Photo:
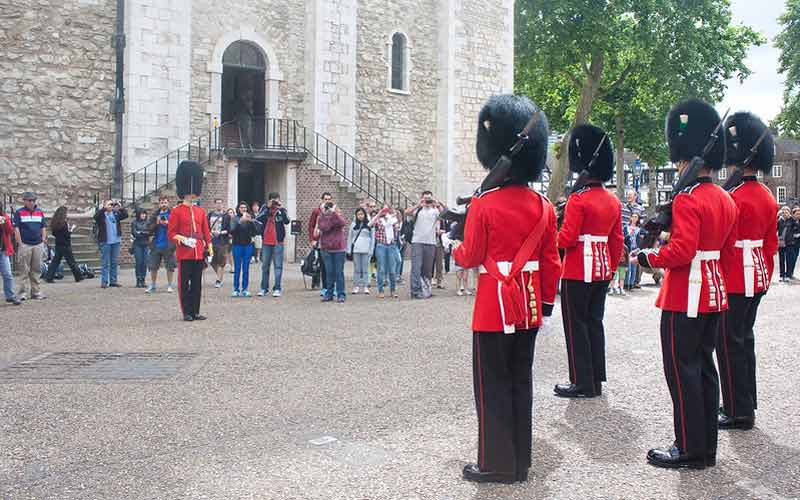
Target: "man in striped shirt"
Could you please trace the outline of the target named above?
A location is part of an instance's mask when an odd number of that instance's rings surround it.
[[[626,202],[622,206],[622,222],[624,227],[627,227],[630,221],[631,215],[635,213],[639,215],[641,221],[644,216],[644,208],[637,201],[637,193],[632,190],[626,191]]]

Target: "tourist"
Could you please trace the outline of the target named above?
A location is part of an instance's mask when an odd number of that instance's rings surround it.
[[[800,205],[792,208],[792,218],[787,226],[785,235],[786,245],[789,248],[786,275],[785,281],[795,281],[794,273],[800,250]]]
[[[77,263],[74,257],[71,245],[71,233],[75,230],[75,225],[70,225],[67,219],[67,209],[64,205],[56,210],[51,221],[50,226],[51,233],[55,238],[55,251],[44,278],[46,282],[53,283],[56,272],[63,257],[70,269],[76,282],[83,281],[83,273],[78,267]]]
[[[319,243],[325,268],[325,274],[326,282],[324,286],[326,291],[323,301],[328,302],[332,301],[335,292],[338,303],[344,303],[346,296],[344,285],[344,268],[346,244],[344,230],[347,223],[341,215],[341,210],[330,200],[323,204],[317,223],[319,238]]]
[[[272,296],[276,298],[282,296],[282,279],[284,256],[284,242],[286,234],[286,227],[290,222],[287,210],[282,205],[279,193],[273,192],[268,194],[268,205],[256,219],[263,227],[263,247],[261,255],[262,264],[261,289],[257,295],[264,296],[268,294],[270,290],[269,283],[270,279],[270,264],[274,267],[275,274],[272,290]]]
[[[625,244],[627,251],[631,254],[637,254],[639,249],[638,243],[641,233],[641,229],[639,225],[641,216],[637,213],[632,213],[629,219],[628,223],[625,227],[626,233]],[[637,276],[641,275],[637,259],[629,262],[627,269],[627,278],[624,283],[626,290],[632,290],[636,283]]]
[[[229,236],[231,217],[225,210],[221,199],[215,199],[215,209],[208,214],[208,221],[212,236],[212,246],[214,250],[214,254],[211,264],[212,268],[216,274],[215,288],[222,288],[225,266],[228,258],[230,242]]]
[[[149,258],[149,254],[150,238],[152,234],[148,211],[144,209],[137,209],[135,213],[135,219],[131,225],[131,235],[133,239],[131,246],[132,253],[135,261],[136,288],[145,288],[146,284],[147,270]]]
[[[333,202],[332,196],[328,191],[321,194],[321,204],[313,210],[309,218],[308,229],[310,244],[314,247],[319,247],[319,229],[317,223],[323,207],[325,204]],[[324,289],[324,284],[327,283],[324,259],[321,261],[320,272],[320,280],[312,279],[312,289],[314,289],[321,284],[322,289],[320,294],[323,298],[328,292]]]
[[[166,292],[171,293],[174,291],[173,286],[173,275],[176,264],[176,243],[168,239],[168,227],[171,214],[169,197],[161,196],[159,200],[159,209],[154,212],[150,218],[150,231],[153,236],[151,243],[149,259],[149,265],[151,276],[151,286],[147,288],[146,293],[154,293],[156,290],[158,272],[163,262],[163,264],[166,269],[167,283],[168,281]]]
[[[257,232],[256,226],[248,210],[246,202],[240,202],[237,216],[231,221],[232,251],[234,262],[234,279],[232,297],[250,297],[249,288],[249,269],[252,255],[254,250],[253,243],[253,239]]]
[[[6,302],[16,305],[20,305],[21,303],[14,291],[14,282],[11,267],[11,258],[14,254],[14,249],[12,241],[12,235],[14,235],[14,230],[11,218],[4,212],[0,206],[0,275],[3,281],[3,290]]]
[[[261,262],[261,255],[263,243],[263,239],[261,234],[257,233],[253,239],[253,247],[254,249],[252,259],[255,263]],[[254,201],[251,206],[251,216],[255,221],[255,216],[260,213],[260,205],[258,201]]]
[[[26,300],[28,291],[33,299],[43,299],[47,297],[40,291],[39,277],[41,272],[41,265],[44,254],[43,244],[46,239],[46,229],[44,213],[36,204],[36,196],[30,192],[24,192],[23,197],[24,206],[15,212],[13,220],[15,228],[15,236],[18,247],[17,252],[17,263],[20,267],[18,276],[20,277],[19,289],[17,295],[20,300]]]
[[[121,226],[120,222],[128,217],[128,213],[126,209],[120,206],[119,202],[115,200],[109,200],[94,214],[94,221],[97,227],[97,240],[100,247],[102,263],[101,270],[101,288],[120,287],[121,285],[118,281],[118,260],[121,243]]]
[[[378,298],[382,300],[385,296],[385,283],[388,278],[390,293],[393,298],[400,298],[396,291],[398,262],[401,258],[396,243],[399,238],[400,220],[396,212],[387,204],[370,220],[369,225],[374,228],[375,253],[377,265],[377,276]]]
[[[434,259],[435,279],[437,289],[445,289],[444,279],[445,263],[445,252],[441,237],[445,232],[442,219],[438,219],[436,226],[436,247]]]
[[[779,282],[788,281],[788,262],[790,261],[789,257],[792,251],[791,247],[787,245],[787,237],[788,228],[791,224],[791,213],[788,206],[783,206],[779,212],[777,226],[779,246]]]
[[[231,249],[231,243],[230,226],[229,224],[227,238],[224,239],[227,243],[226,265],[230,274],[233,274],[234,270],[233,256]],[[234,208],[228,208],[226,212],[229,222],[233,220],[234,217],[236,217],[236,212]]]
[[[632,215],[635,214],[641,218],[644,214],[644,209],[641,204],[639,204],[637,200],[638,196],[636,191],[632,190],[628,190],[626,193],[626,201],[622,206],[622,222],[623,226],[628,226]]]
[[[347,244],[348,252],[353,261],[354,267],[354,274],[353,281],[354,283],[353,294],[359,294],[362,289],[365,294],[369,295],[370,274],[369,270],[371,258],[374,252],[374,242],[373,231],[369,225],[370,221],[364,208],[357,208],[354,214],[354,219],[350,227]],[[382,285],[379,289],[383,289]]]
[[[424,190],[418,204],[406,210],[406,216],[413,216],[413,231],[411,240],[412,248],[412,263],[410,289],[411,297],[420,299],[432,297],[432,282],[434,270],[434,264],[438,223],[440,213],[444,210],[444,205],[433,198],[432,192]]]

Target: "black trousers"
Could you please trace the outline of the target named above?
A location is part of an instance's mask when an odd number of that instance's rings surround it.
[[[65,260],[73,275],[75,280],[78,281],[82,280],[83,276],[74,257],[72,250],[70,246],[59,246],[57,245],[50,264],[47,269],[47,273],[44,279],[52,280],[60,265],[62,258]]]
[[[537,329],[508,334],[497,332],[474,332],[473,337],[473,380],[479,428],[478,465],[484,471],[508,474],[517,474],[528,470],[531,465],[532,429],[532,367]]]
[[[759,305],[765,293],[760,293],[751,298],[736,294],[728,294],[729,308],[722,316],[717,339],[717,359],[719,367],[723,405],[726,414],[730,416],[743,417],[753,416],[757,408],[755,340],[754,335],[754,327]]]
[[[606,381],[605,342],[603,322],[607,292],[609,285],[609,281],[586,283],[582,281],[563,279],[561,285],[561,307],[567,348],[570,382],[576,385],[587,394],[592,395],[599,389],[602,382]]]
[[[661,338],[664,372],[673,403],[675,442],[677,446],[691,457],[703,457],[707,454],[716,454],[718,427],[717,419],[719,404],[719,380],[713,358],[718,326],[721,314],[699,314],[697,318],[688,318],[686,313],[663,311],[661,319]]]
[[[179,297],[182,314],[195,316],[199,315],[202,289],[202,278],[204,267],[204,261],[200,260],[181,260],[178,264],[178,273]]]

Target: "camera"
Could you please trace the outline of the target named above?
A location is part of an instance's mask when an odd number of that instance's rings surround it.
[[[333,208],[334,204],[333,202],[326,202],[324,206],[324,207],[326,210],[330,210]]]
[[[434,200],[430,199],[426,199],[428,200],[425,200],[425,204],[430,205],[434,204]]]

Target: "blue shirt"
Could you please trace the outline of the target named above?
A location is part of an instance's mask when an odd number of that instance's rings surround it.
[[[117,223],[116,214],[112,211],[110,212],[106,212],[106,244],[116,244],[121,242],[120,236],[117,230]]]
[[[159,223],[162,217],[165,217],[168,221],[172,210],[165,210],[167,211],[157,213],[158,218],[154,236],[154,247],[157,249],[164,249],[168,247],[167,225],[164,225]]]
[[[19,229],[22,242],[27,245],[38,245],[42,243],[42,229],[45,228],[45,218],[43,213],[38,207],[34,207],[31,211],[24,207],[19,209],[14,213],[13,220],[14,226]]]

